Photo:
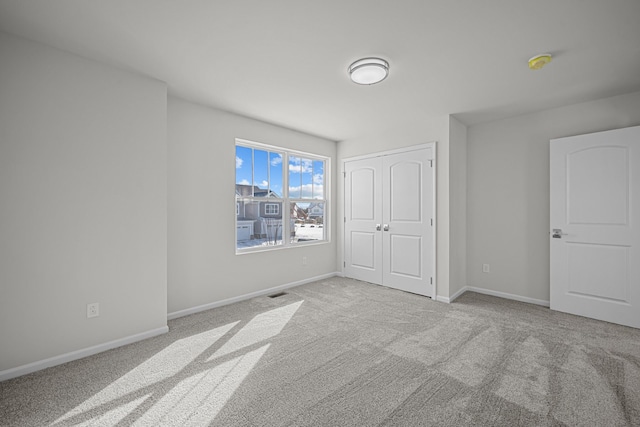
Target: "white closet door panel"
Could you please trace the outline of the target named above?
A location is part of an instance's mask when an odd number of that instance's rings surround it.
[[[346,276],[378,284],[382,284],[382,232],[377,230],[377,226],[382,223],[382,174],[380,158],[371,158],[345,163],[345,261],[344,272]]]
[[[401,276],[420,279],[422,276],[422,238],[419,236],[415,236],[394,234],[390,234],[389,241],[389,272],[392,277],[397,276]]]
[[[351,266],[364,269],[375,270],[377,265],[376,258],[376,251],[375,244],[376,236],[374,232],[352,231],[351,234],[351,248],[350,252],[351,258]]]
[[[422,170],[423,166],[422,162],[410,160],[411,161],[398,161],[390,165],[389,170],[389,221],[396,222],[418,223],[422,221],[422,204],[423,200],[422,193]]]
[[[376,202],[379,202],[376,197],[376,170],[367,165],[359,169],[357,169],[350,172],[350,176],[351,184],[349,218],[351,220],[373,221],[376,217]]]
[[[383,159],[383,199],[387,202],[383,204],[383,284],[392,287],[410,292],[428,296],[433,296],[431,254],[431,244],[433,237],[433,229],[431,222],[432,204],[433,172],[430,162],[430,149],[420,150],[386,156]]]

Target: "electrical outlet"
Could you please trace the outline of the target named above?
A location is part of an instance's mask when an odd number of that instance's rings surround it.
[[[91,304],[87,304],[87,318],[98,317],[99,315],[99,303],[89,303]]]
[[[482,269],[483,273],[490,273],[490,265],[488,264],[483,264]]]
[[[302,263],[304,266],[308,265],[307,258],[305,255],[303,258],[302,256]]]

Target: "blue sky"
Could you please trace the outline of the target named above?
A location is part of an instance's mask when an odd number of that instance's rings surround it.
[[[270,189],[279,195],[283,196],[283,155],[279,153],[239,146],[236,146],[236,184],[255,185],[262,189]],[[291,155],[287,170],[289,174],[289,198],[319,199],[323,198],[324,182],[324,161],[308,159]],[[253,155],[253,177],[252,174],[252,153]]]

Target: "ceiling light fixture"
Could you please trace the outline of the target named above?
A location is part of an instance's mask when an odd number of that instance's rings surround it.
[[[370,85],[378,83],[385,79],[389,73],[389,65],[387,61],[379,58],[363,58],[351,64],[348,69],[349,74],[352,81],[358,84],[365,85]]]
[[[533,57],[529,59],[528,64],[529,68],[533,70],[537,70],[542,68],[551,61],[552,57],[551,54],[541,54]]]

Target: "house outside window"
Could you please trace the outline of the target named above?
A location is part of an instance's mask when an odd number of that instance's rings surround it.
[[[326,214],[329,201],[328,194],[328,182],[329,158],[322,156],[236,139],[236,180],[235,187],[236,217],[236,253],[242,253],[309,244],[328,241],[328,218]]]

